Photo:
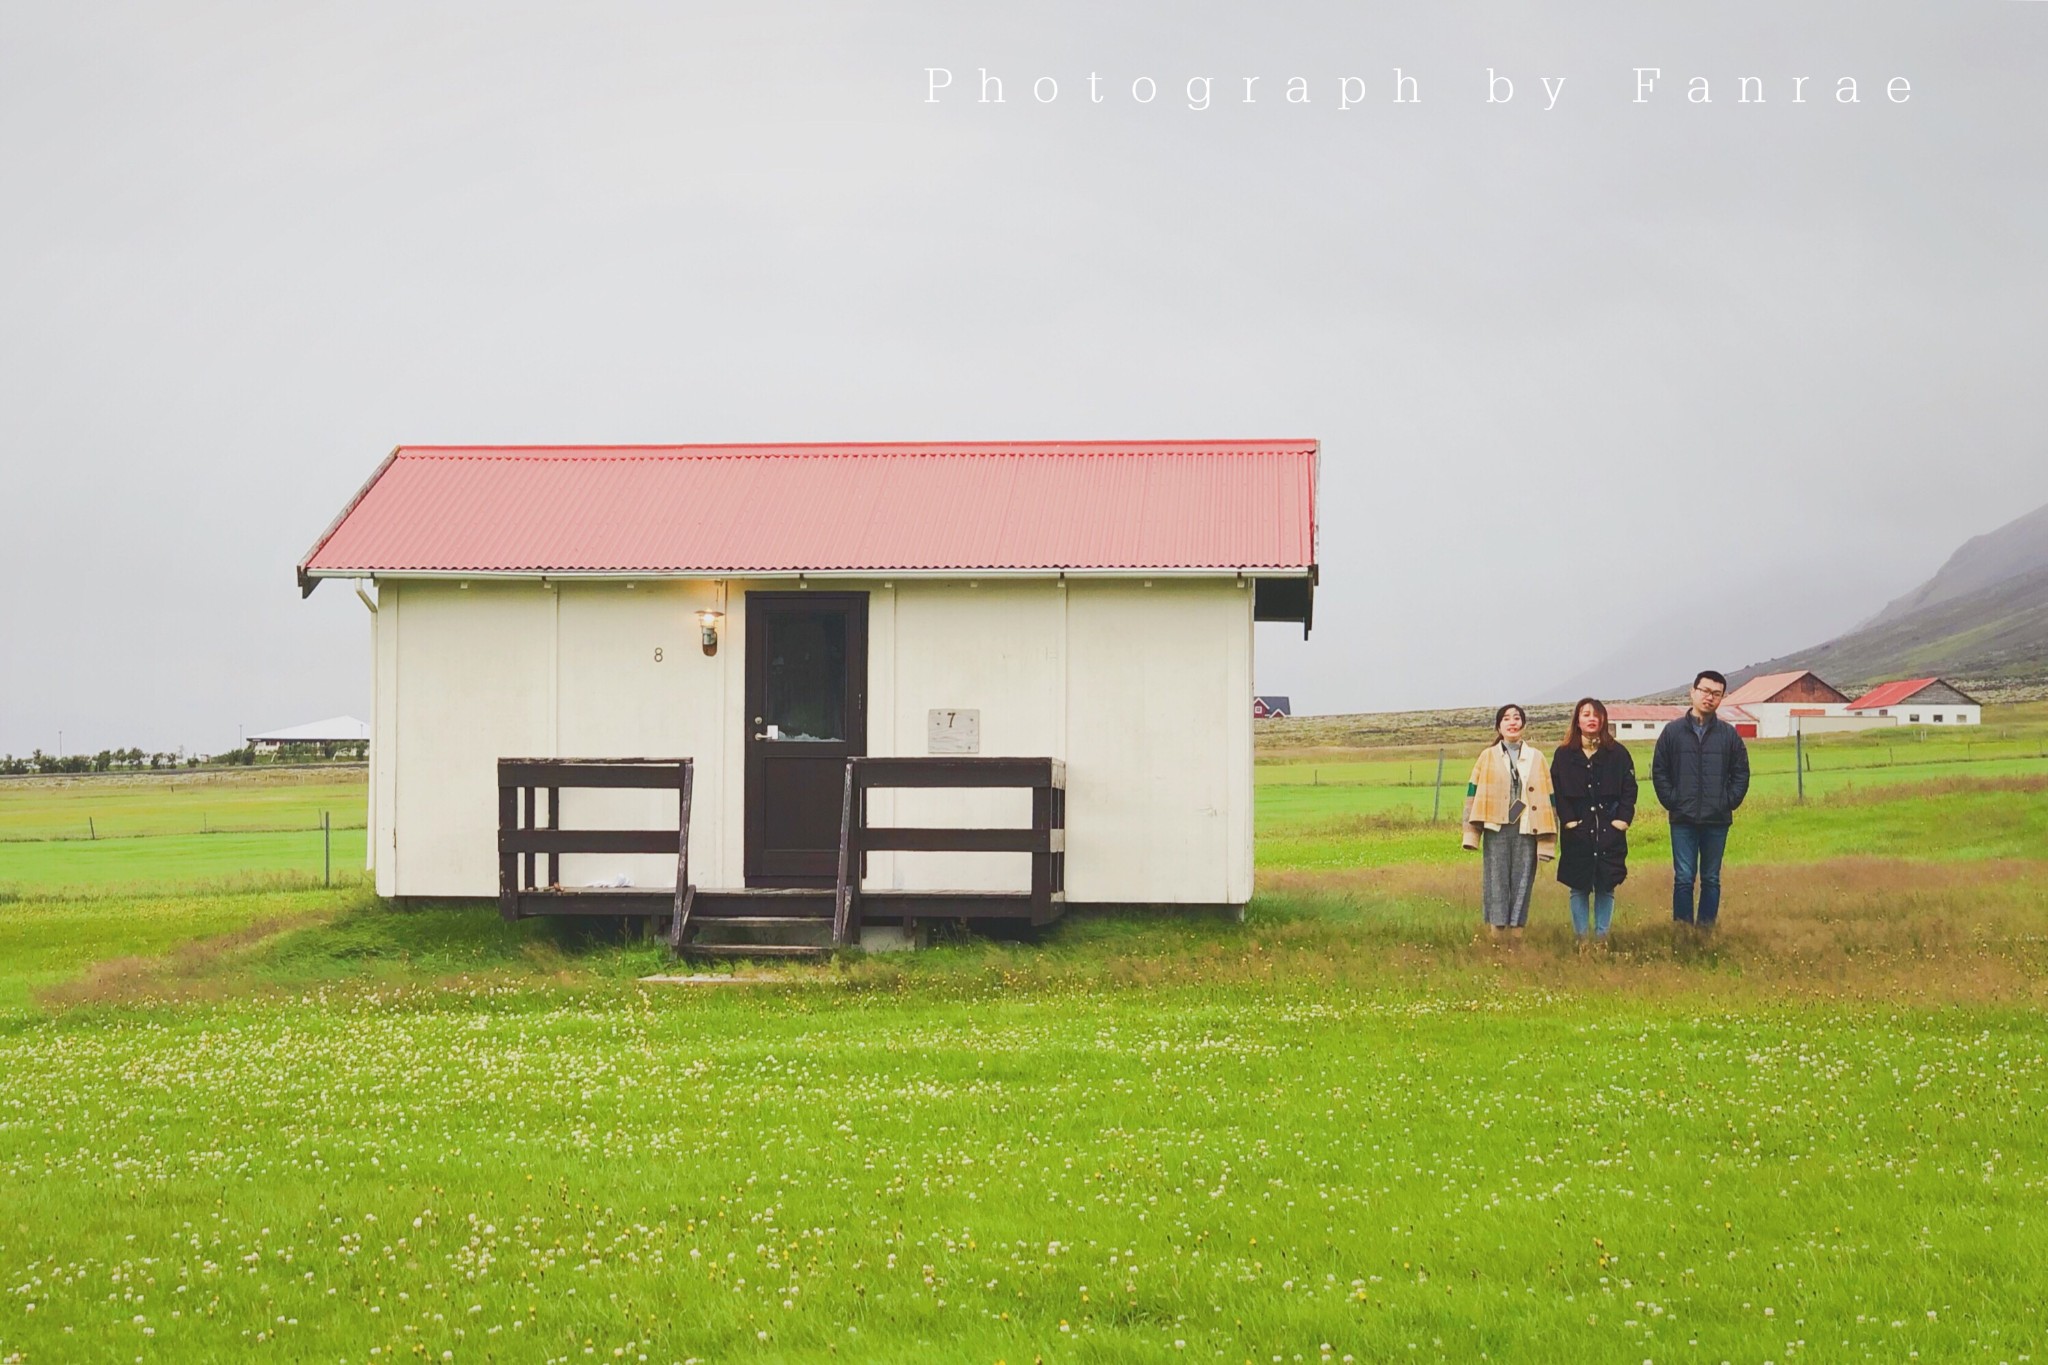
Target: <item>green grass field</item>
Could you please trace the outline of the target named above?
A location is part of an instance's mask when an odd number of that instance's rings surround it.
[[[284,769],[85,777],[53,781],[14,779],[0,782],[0,894],[150,892],[268,888],[358,883],[365,863],[367,799],[363,769]],[[323,816],[331,822],[331,845],[324,845],[320,827]]]
[[[366,830],[335,828],[328,853],[318,828],[247,833],[214,833],[86,840],[0,841],[0,891],[151,892],[207,886],[225,890],[287,885],[320,885],[330,858],[333,881],[344,885],[364,878]]]
[[[1574,952],[1556,887],[1543,887],[1528,941],[1513,949],[1474,937],[1476,867],[1426,812],[1345,805],[1351,789],[1276,782],[1261,767],[1260,895],[1242,925],[1200,916],[1075,917],[1035,945],[963,940],[923,953],[764,970],[760,982],[658,988],[637,978],[669,967],[660,947],[502,924],[488,907],[393,910],[366,892],[255,886],[277,870],[192,861],[227,835],[144,838],[121,876],[43,863],[0,906],[0,1360],[344,1360],[1549,1361],[2032,1360],[2048,1346],[2038,1281],[2048,1258],[2048,880],[2042,775],[1988,770],[1754,802],[1732,841],[1723,927],[1710,942],[1670,931],[1657,820],[1644,821],[1609,951]],[[140,881],[216,888],[151,895],[92,891]]]
[[[362,828],[366,822],[366,789],[362,768],[339,769],[233,769],[161,776],[143,774],[81,777],[57,781],[30,779],[0,779],[0,845],[9,841],[104,838],[231,832],[317,829],[324,812],[330,814],[334,828]]]

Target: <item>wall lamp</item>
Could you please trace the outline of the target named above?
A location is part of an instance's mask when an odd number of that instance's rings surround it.
[[[718,647],[718,630],[724,614],[716,610],[706,609],[697,612],[697,618],[701,628],[701,638],[703,653],[707,656],[715,655]]]

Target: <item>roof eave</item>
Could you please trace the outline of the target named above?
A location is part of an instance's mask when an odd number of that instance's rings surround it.
[[[1123,566],[1101,567],[1045,566],[1013,567],[887,567],[775,569],[701,567],[682,569],[435,569],[368,567],[299,568],[301,583],[323,579],[598,581],[656,581],[661,580],[830,578],[839,579],[952,578],[1198,578],[1305,579],[1313,586],[1318,578],[1317,566],[1216,565],[1212,566]]]
[[[328,526],[297,565],[296,577],[303,599],[309,596],[322,577],[361,577],[370,575],[358,574],[332,574],[310,570],[309,566],[347,519],[398,457],[401,447],[395,446]]]

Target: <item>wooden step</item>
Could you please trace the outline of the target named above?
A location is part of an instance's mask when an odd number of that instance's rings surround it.
[[[800,926],[807,928],[816,927],[830,928],[834,918],[829,911],[823,914],[744,915],[708,914],[694,909],[690,922],[691,926],[697,928],[727,927],[776,929]]]
[[[830,956],[832,951],[829,945],[713,943],[693,941],[683,944],[681,952],[686,956],[741,958],[755,957],[768,958],[825,958]]]
[[[771,889],[708,889],[699,887],[695,896],[693,917],[726,922],[736,917],[777,918],[796,920],[830,919],[834,913],[836,892],[829,888]]]

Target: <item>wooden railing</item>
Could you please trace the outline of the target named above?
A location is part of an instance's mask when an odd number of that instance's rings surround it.
[[[508,920],[519,918],[522,898],[541,893],[584,902],[593,900],[599,892],[566,892],[560,885],[560,857],[565,854],[675,854],[677,861],[671,941],[680,942],[695,890],[690,881],[688,864],[693,768],[692,759],[559,759],[513,758],[498,761],[500,896],[501,915]],[[561,829],[561,791],[566,788],[674,790],[677,794],[677,823],[674,829]],[[539,796],[544,791],[547,797],[546,825],[539,825]],[[547,857],[546,882],[537,877],[537,859]]]
[[[857,940],[864,854],[871,852],[1022,852],[1031,855],[1030,916],[1034,923],[1049,923],[1064,895],[1065,762],[1049,758],[937,756],[933,757],[859,757],[848,760],[842,806],[841,837],[833,927],[833,946],[841,948]],[[1032,823],[1027,827],[993,828],[869,826],[867,794],[872,790],[904,788],[1030,789],[1032,796]]]

